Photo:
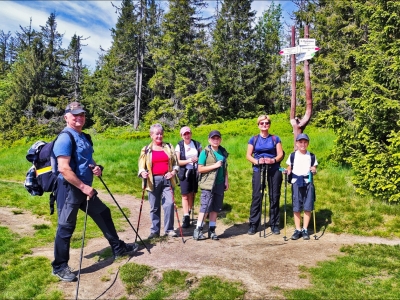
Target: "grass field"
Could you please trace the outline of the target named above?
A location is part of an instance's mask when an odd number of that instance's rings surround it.
[[[26,192],[21,184],[30,165],[25,159],[26,151],[36,140],[19,140],[10,148],[0,148],[0,207],[12,207],[17,214],[19,209],[29,210],[34,214],[45,217],[52,225],[37,228],[35,236],[22,238],[12,233],[6,227],[0,227],[0,299],[19,298],[47,298],[59,299],[62,292],[48,288],[56,281],[50,276],[49,262],[44,258],[20,259],[21,254],[28,253],[31,248],[51,243],[56,225],[56,215],[48,216],[48,196],[32,197]],[[318,230],[324,229],[328,232],[392,238],[400,238],[400,209],[398,205],[389,204],[383,199],[375,199],[357,195],[351,181],[351,170],[335,165],[329,158],[335,137],[332,131],[322,128],[317,128],[310,125],[305,131],[311,138],[309,150],[316,154],[319,164],[315,182],[317,193],[316,211]],[[400,275],[398,246],[369,245],[342,248],[345,256],[332,261],[321,263],[318,267],[302,270],[309,276],[314,288],[304,290],[284,291],[286,297],[300,299],[336,299],[397,298],[400,293],[399,281]],[[226,223],[241,223],[247,221],[251,199],[251,164],[244,158],[249,137],[258,133],[256,119],[251,120],[240,120],[192,128],[194,138],[206,146],[208,132],[215,129],[221,130],[223,139],[222,144],[229,152],[229,171],[230,189],[225,195],[224,209],[226,213],[222,221]],[[138,133],[125,128],[117,128],[98,135],[91,132],[95,146],[95,161],[105,167],[103,178],[113,194],[130,194],[141,197],[141,182],[137,175],[137,162],[141,148],[151,141],[147,133]],[[281,137],[286,156],[285,161],[293,148],[293,133],[286,115],[272,116],[271,132]],[[180,140],[179,132],[166,132],[164,139],[174,145]],[[77,235],[73,237],[73,247],[79,247],[83,222],[78,222]],[[88,230],[88,239],[102,235],[94,226]],[[233,294],[232,299],[241,298],[244,292],[239,288]],[[288,187],[287,202],[287,210],[291,212],[290,187]],[[151,299],[162,299],[166,297],[153,291],[154,295]],[[95,180],[94,186],[98,189],[103,189],[100,181]],[[119,229],[124,220],[121,218],[114,221]],[[202,290],[196,292],[198,296],[192,295],[193,299],[201,299]],[[292,214],[288,213],[288,224],[293,224]],[[178,188],[175,197],[179,203],[180,196]],[[284,202],[282,187],[281,208]],[[221,282],[222,289],[226,289],[225,283]],[[38,272],[48,275],[39,276]]]

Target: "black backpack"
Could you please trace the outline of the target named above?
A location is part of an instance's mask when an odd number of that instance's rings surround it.
[[[50,214],[54,213],[55,192],[57,185],[57,178],[59,173],[57,169],[57,161],[53,154],[53,148],[55,142],[59,136],[57,136],[54,140],[48,143],[39,140],[30,147],[26,156],[26,159],[33,164],[27,173],[24,185],[27,191],[34,196],[42,196],[44,192],[50,192],[49,200],[50,208]],[[70,131],[63,131],[59,134],[67,133],[71,139],[72,145],[72,152],[71,156],[73,156],[76,150],[76,142]],[[90,135],[83,133],[90,143],[93,146]]]

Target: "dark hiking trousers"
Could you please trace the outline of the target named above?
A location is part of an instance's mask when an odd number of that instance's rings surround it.
[[[266,187],[264,191],[269,197],[269,218],[271,226],[279,226],[280,215],[279,214],[279,204],[281,192],[282,178],[282,174],[278,169],[271,171],[267,169],[266,176]],[[250,225],[254,225],[258,227],[260,224],[261,215],[262,194],[262,173],[260,167],[257,171],[253,170],[252,183],[252,201],[250,209],[250,215],[249,219]]]
[[[90,216],[101,230],[108,241],[114,254],[124,249],[125,243],[119,239],[111,216],[110,209],[96,196],[87,201],[87,196],[78,189],[62,179],[58,178],[58,185],[56,193],[57,200],[58,224],[54,246],[54,260],[52,263],[54,273],[60,271],[68,266],[70,245],[70,240],[76,226],[77,216],[79,209],[85,212],[87,203],[88,203],[88,216]]]

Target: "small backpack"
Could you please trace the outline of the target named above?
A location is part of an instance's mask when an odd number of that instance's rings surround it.
[[[295,152],[292,152],[290,155],[290,162],[291,168],[291,172],[288,176],[288,182],[291,183],[293,176],[293,168],[294,164]],[[311,165],[312,167],[315,163],[315,161],[316,159],[314,154],[310,152],[311,160]]]
[[[26,159],[33,164],[27,172],[24,186],[29,193],[34,196],[42,196],[44,192],[50,192],[49,200],[50,208],[50,214],[54,213],[55,192],[57,185],[57,178],[59,173],[57,169],[57,161],[53,154],[53,148],[55,142],[59,136],[58,135],[54,140],[48,143],[42,141],[38,141],[31,146],[27,152]],[[60,134],[67,133],[71,140],[72,144],[72,155],[74,155],[77,146],[74,138],[69,131],[62,131]],[[83,133],[90,143],[93,146],[90,135]]]

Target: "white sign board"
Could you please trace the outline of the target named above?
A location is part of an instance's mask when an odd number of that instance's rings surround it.
[[[280,50],[279,54],[282,55],[289,55],[301,53],[302,50],[301,50],[299,46],[294,47],[286,48]]]
[[[316,45],[316,41],[315,39],[301,38],[299,40],[299,45],[302,46],[314,46]]]
[[[316,52],[320,50],[320,48],[315,46],[300,46],[300,48],[302,51],[298,53],[311,52]]]

